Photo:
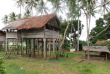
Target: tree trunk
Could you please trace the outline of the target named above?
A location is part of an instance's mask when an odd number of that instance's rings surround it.
[[[65,39],[66,33],[68,29],[70,24],[69,25],[69,20],[67,18],[67,24],[64,34],[63,39],[59,47],[59,55],[60,55],[62,47],[63,44]]]
[[[87,44],[88,48],[87,52],[88,56],[87,54],[88,63],[90,59],[89,54],[89,32],[88,19],[88,14],[86,15],[86,19],[87,31]]]

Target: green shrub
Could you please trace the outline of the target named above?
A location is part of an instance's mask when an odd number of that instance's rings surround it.
[[[3,64],[4,63],[2,58],[0,58],[0,74],[5,74],[5,68]]]
[[[110,51],[110,41],[107,41],[107,45],[106,45]]]

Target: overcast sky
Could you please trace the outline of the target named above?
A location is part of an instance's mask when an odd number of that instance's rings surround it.
[[[1,0],[0,5],[0,29],[1,29],[5,26],[2,22],[2,20],[4,16],[4,15],[8,15],[12,12],[16,12],[14,13],[19,14],[19,8],[17,7],[16,0]],[[84,23],[84,28],[81,35],[80,40],[84,40],[85,42],[87,34],[86,31],[87,33],[86,28],[86,20],[85,16],[81,16],[80,19],[82,22],[83,25]],[[95,28],[95,20],[99,18],[99,15],[96,15],[95,19],[94,17],[92,17],[91,22],[91,30],[94,26]],[[24,13],[23,9],[22,12],[23,13]]]

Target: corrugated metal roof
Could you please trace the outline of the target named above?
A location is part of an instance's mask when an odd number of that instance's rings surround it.
[[[89,46],[89,51],[93,51],[94,53],[94,51],[99,52],[105,52],[110,53],[109,49],[105,46]],[[88,46],[83,46],[83,50],[86,51],[88,50]]]

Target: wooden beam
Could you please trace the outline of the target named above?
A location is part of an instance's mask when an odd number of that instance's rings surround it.
[[[49,40],[49,56],[51,59],[51,50],[50,39]]]
[[[44,46],[43,42],[44,43],[42,38],[42,50],[41,48],[42,55],[42,59],[43,57],[43,53]]]
[[[9,49],[9,39],[7,39],[8,43],[7,41],[7,48],[8,52],[10,52]]]
[[[55,40],[53,38],[53,58],[55,55]]]
[[[15,40],[18,42],[16,42],[17,44],[17,56],[19,53],[19,39]]]
[[[27,46],[28,42],[26,38],[26,55],[27,53]]]
[[[21,55],[23,55],[23,37],[21,40],[22,45],[21,48],[22,46]]]
[[[34,41],[34,53],[33,51],[35,57],[35,48],[36,50],[35,45],[35,38]]]
[[[6,39],[6,54],[7,52],[7,37]]]
[[[106,61],[108,57],[107,56],[107,52],[106,55]]]
[[[30,42],[31,44],[30,39],[28,39],[28,56],[30,53],[30,47],[31,45],[30,46]]]
[[[31,39],[31,55],[33,55],[34,43],[34,39]]]
[[[44,45],[44,58],[46,58],[46,39],[45,38],[43,39]]]
[[[37,45],[38,57],[39,55],[39,39],[37,39]]]
[[[46,58],[47,56],[47,38],[46,40]]]

